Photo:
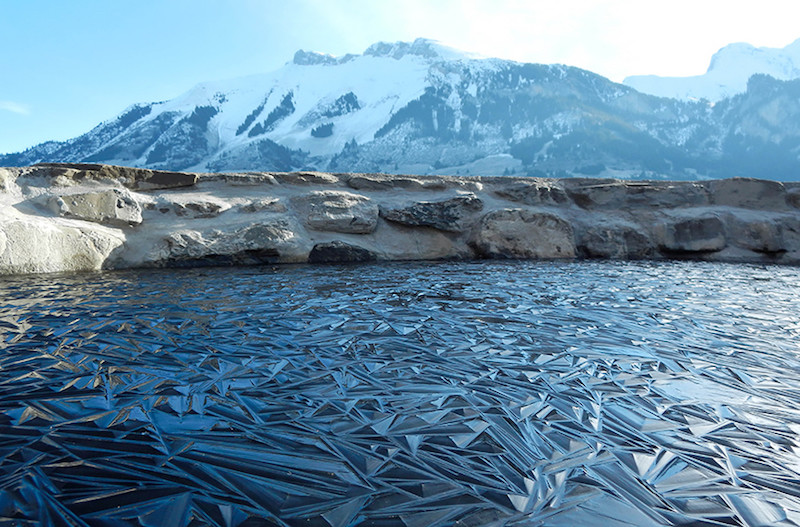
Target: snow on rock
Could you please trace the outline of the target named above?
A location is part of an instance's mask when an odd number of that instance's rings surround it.
[[[748,81],[752,75],[760,73],[768,75],[780,80],[790,80],[800,78],[800,39],[783,48],[758,48],[746,43],[737,43],[728,45],[719,50],[712,58],[707,72],[701,75],[685,77],[662,77],[654,75],[640,75],[627,77],[623,83],[641,92],[653,95],[688,100],[698,100],[705,99],[713,103],[746,91]]]

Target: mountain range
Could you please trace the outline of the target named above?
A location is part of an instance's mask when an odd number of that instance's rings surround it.
[[[45,142],[22,152],[0,156],[0,166],[19,166],[45,162],[89,162],[183,171],[272,171],[311,170],[421,174],[580,176],[661,179],[700,179],[740,176],[794,181],[800,174],[800,62],[800,40],[776,54],[741,45],[727,46],[716,55],[707,75],[688,79],[677,89],[675,78],[629,78],[621,85],[589,71],[570,66],[534,64],[471,56],[426,39],[411,42],[376,43],[361,54],[338,57],[300,50],[282,69],[266,74],[201,84],[173,100],[135,105],[77,138],[62,142]],[[724,92],[710,89],[721,79],[738,79],[743,70],[748,79]]]

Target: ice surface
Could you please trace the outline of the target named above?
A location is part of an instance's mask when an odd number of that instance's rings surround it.
[[[693,263],[576,263],[484,262],[126,272],[4,278],[0,295],[0,522],[56,524],[229,525],[524,525],[617,527],[635,525],[797,525],[800,518],[800,321],[800,269]]]

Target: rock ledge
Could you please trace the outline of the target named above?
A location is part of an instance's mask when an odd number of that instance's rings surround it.
[[[558,258],[652,259],[685,258],[719,261],[800,264],[800,184],[751,179],[731,179],[701,182],[630,181],[583,178],[565,180],[510,177],[399,176],[383,174],[331,174],[315,172],[281,173],[191,174],[92,164],[42,164],[29,167],[0,169],[0,274],[90,270],[111,268],[298,263],[344,263],[383,260],[501,258],[551,259]]]

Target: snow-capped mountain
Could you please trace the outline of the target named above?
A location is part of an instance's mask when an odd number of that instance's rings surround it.
[[[790,80],[800,78],[800,38],[784,48],[755,47],[746,43],[731,44],[719,50],[712,58],[707,72],[703,75],[684,77],[662,77],[654,75],[631,76],[624,79],[623,83],[641,92],[662,97],[668,97],[686,100],[696,100],[705,99],[713,103],[746,91],[748,81],[753,74],[765,74],[780,80]]]
[[[523,175],[599,175],[612,177],[685,178],[744,176],[796,179],[800,173],[800,80],[782,82],[763,75],[751,78],[746,92],[714,104],[653,97],[585,70],[561,65],[527,64],[468,55],[421,38],[411,43],[377,43],[360,55],[333,56],[299,50],[286,66],[269,74],[202,84],[170,101],[136,105],[85,134],[69,141],[44,143],[17,154],[0,156],[0,165],[25,165],[41,162],[97,162],[172,170],[207,171],[285,170],[310,169],[344,172],[380,172],[418,174]]]

